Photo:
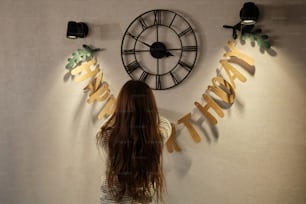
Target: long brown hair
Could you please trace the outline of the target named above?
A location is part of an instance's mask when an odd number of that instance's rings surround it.
[[[163,201],[164,185],[164,177],[162,167],[162,152],[163,144],[161,135],[159,129],[159,118],[158,111],[153,93],[148,85],[140,81],[134,80],[130,80],[124,84],[119,93],[114,113],[108,121],[101,127],[101,131],[97,135],[97,144],[106,148],[108,152],[108,158],[106,176],[107,183],[113,197],[119,202],[124,195],[131,196],[135,201],[142,202],[148,202],[155,196],[158,201]]]

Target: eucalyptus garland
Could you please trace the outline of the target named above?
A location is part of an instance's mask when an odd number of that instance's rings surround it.
[[[247,39],[245,38],[249,38],[252,44],[256,43],[254,42],[256,41],[258,45],[259,46],[268,49],[271,47],[271,44],[270,44],[268,35],[264,34],[262,34],[262,30],[260,29],[256,29],[252,28],[251,30],[243,30],[242,28],[241,36],[241,40],[244,41]]]

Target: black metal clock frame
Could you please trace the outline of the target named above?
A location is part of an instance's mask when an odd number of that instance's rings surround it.
[[[150,88],[157,90],[165,90],[176,86],[182,82],[191,72],[195,66],[198,54],[198,42],[194,30],[188,21],[181,15],[174,11],[162,9],[154,9],[156,10],[151,10],[144,13],[135,18],[128,26],[123,36],[121,44],[121,58],[125,69],[132,79],[146,81],[149,76],[155,77],[155,86]],[[168,48],[165,42],[159,41],[159,26],[172,30],[176,35],[180,43],[180,47],[176,48]],[[137,54],[144,52],[149,52],[151,56],[156,60],[156,73],[149,72],[144,69],[138,59]],[[159,73],[159,60],[173,56],[171,52],[180,51],[179,57],[177,63],[168,71],[164,73]],[[156,41],[151,44],[140,38],[146,29],[151,29],[152,27],[156,27]],[[164,86],[161,79],[166,75],[170,75],[174,83],[168,86]],[[174,21],[180,21],[188,26],[180,30],[173,27]],[[183,68],[187,73],[182,77],[175,76],[174,69]],[[187,62],[183,59],[183,52],[193,52],[192,59]],[[125,40],[134,40],[133,48],[126,48],[124,44]],[[149,14],[154,16],[153,23],[149,24],[143,17]],[[182,39],[188,35],[192,35],[192,42],[186,45]],[[131,30],[132,26],[141,26],[141,31],[135,34]],[[137,42],[142,44],[149,49],[136,50],[136,46]],[[130,62],[126,61],[124,57],[134,55],[134,60]],[[165,24],[162,15],[167,13],[170,18]],[[142,73],[136,77],[133,72],[138,69],[142,69]]]

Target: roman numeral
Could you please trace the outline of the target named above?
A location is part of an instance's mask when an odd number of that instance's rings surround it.
[[[183,46],[182,51],[185,52],[190,52],[197,51],[197,48],[199,47],[195,46]]]
[[[143,71],[140,77],[139,76],[139,80],[143,81],[147,81],[146,80],[149,74],[148,72]]]
[[[191,31],[192,31],[192,29],[189,25],[189,27],[185,29],[185,30],[178,34],[179,37],[181,37],[185,35]]]
[[[128,73],[132,73],[134,71],[138,68],[140,68],[140,64],[136,61],[134,61],[132,62],[126,66],[126,69]]]
[[[161,23],[161,11],[159,10],[154,10],[154,25],[160,25]]]
[[[134,49],[130,49],[128,50],[124,50],[123,49],[122,54],[128,55],[133,54],[135,54],[135,50]]]
[[[171,71],[170,74],[172,78],[175,85],[177,85],[179,83],[177,79],[173,73]]]
[[[136,40],[137,40],[137,37],[134,35],[128,32],[127,35],[131,37]]]
[[[168,27],[171,27],[177,15],[178,14],[175,14],[172,19]]]
[[[162,90],[161,82],[160,75],[156,75],[156,89],[160,90],[161,88]]]
[[[185,68],[189,73],[192,69],[194,67],[190,65],[185,63],[186,62],[180,61],[177,63],[182,66],[181,67]]]
[[[146,23],[142,17],[139,17],[138,20],[141,25],[144,31],[147,27],[148,27]]]

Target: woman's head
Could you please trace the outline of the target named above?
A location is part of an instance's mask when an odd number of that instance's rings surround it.
[[[162,169],[162,150],[163,146],[162,139],[159,129],[159,118],[158,111],[153,93],[149,86],[143,82],[134,80],[130,80],[123,85],[117,98],[116,107],[114,113],[109,121],[102,128],[101,134],[97,137],[99,145],[104,143],[109,155],[109,159],[107,169],[107,178],[108,184],[113,191],[113,195],[118,201],[125,193],[140,201],[148,200],[152,196],[151,192],[152,188],[156,194],[158,199],[162,197],[164,181]],[[103,132],[110,132],[109,138],[103,138]],[[120,191],[116,190],[115,185],[118,181],[120,186]]]
[[[115,112],[115,119],[117,122],[130,124],[130,128],[141,128],[138,126],[146,126],[154,124],[158,124],[159,117],[158,116],[158,111],[156,105],[155,99],[152,91],[148,85],[141,81],[134,80],[130,80],[124,84],[120,91],[118,96],[117,101]]]

